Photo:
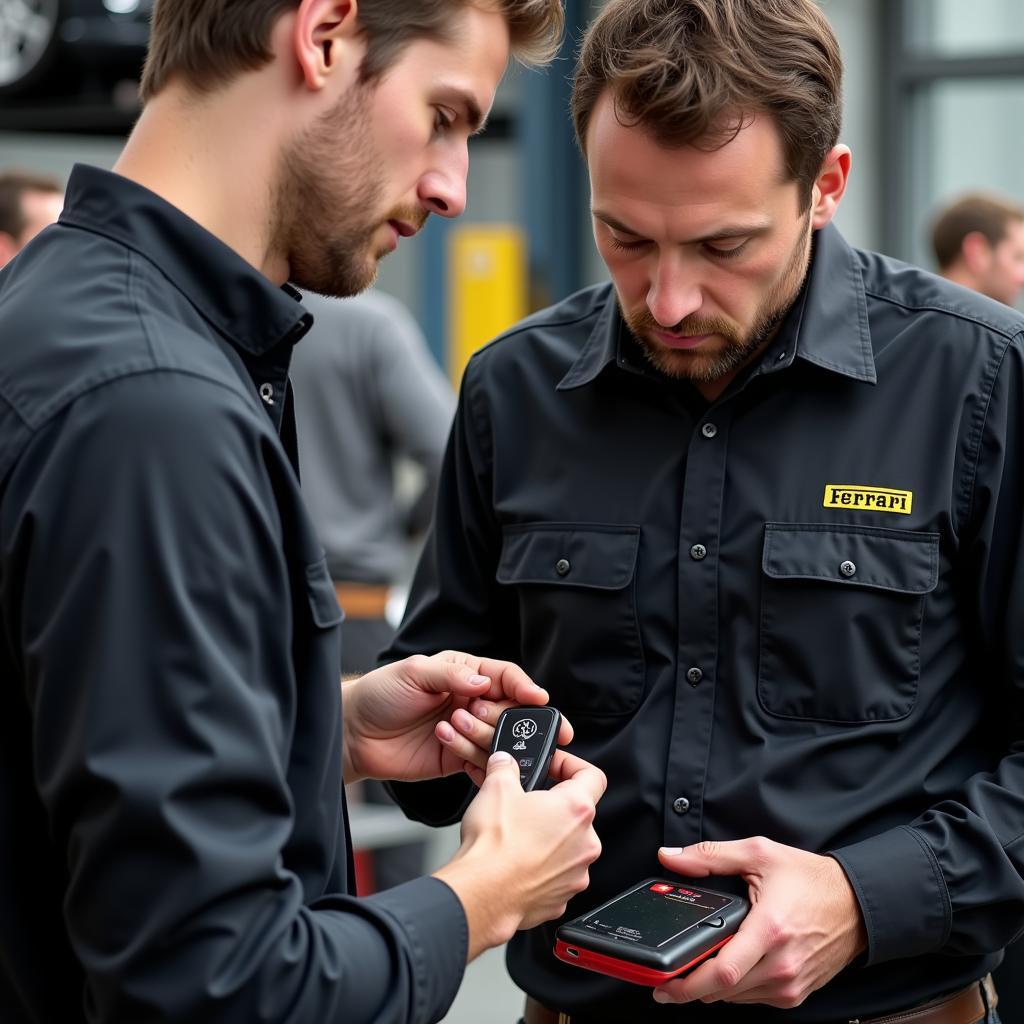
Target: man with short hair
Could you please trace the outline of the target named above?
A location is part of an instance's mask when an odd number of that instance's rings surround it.
[[[57,180],[46,175],[15,169],[0,172],[0,267],[4,266],[33,238],[44,228],[57,219],[63,206],[63,191]]]
[[[439,489],[438,511],[391,656],[448,645],[521,661],[575,722],[574,751],[599,763],[610,779],[596,822],[606,850],[567,915],[583,913],[648,876],[667,871],[751,896],[752,911],[718,956],[652,993],[554,958],[555,921],[512,939],[507,963],[527,995],[526,1024],[605,1024],[636,1020],[768,1024],[909,1020],[922,1024],[965,1024],[996,1020],[988,974],[1024,923],[1024,634],[1024,477],[1016,440],[1024,434],[1024,319],[913,267],[850,247],[831,223],[851,170],[850,150],[840,143],[841,59],[833,32],[811,0],[608,0],[585,37],[575,77],[572,113],[590,176],[594,236],[612,282],[587,289],[515,326],[469,361]],[[391,787],[411,815],[436,824],[456,818],[469,788],[449,781]],[[486,748],[497,708],[482,700],[456,728]]]
[[[453,741],[453,726],[474,696],[544,704],[548,695],[513,664],[454,652],[411,658],[339,684],[339,604],[299,489],[288,369],[291,352],[312,321],[285,281],[341,295],[371,282],[380,259],[433,213],[456,217],[464,207],[468,138],[484,121],[511,50],[523,59],[550,53],[562,23],[556,0],[361,0],[156,0],[144,86],[145,108],[113,172],[76,167],[61,220],[0,273],[0,882],[0,1018],[7,1024],[34,1021],[221,1023],[434,1022],[447,1011],[469,957],[563,911],[600,849],[591,824],[605,776],[591,765],[560,751],[548,792],[523,793],[514,762]],[[431,778],[465,771],[482,787],[463,824],[461,849],[432,876],[356,900],[342,782],[373,777]]]
[[[932,246],[940,273],[948,279],[1008,305],[1014,305],[1024,289],[1024,208],[1001,197],[984,193],[971,193],[961,197],[944,208],[935,219],[931,234]]]

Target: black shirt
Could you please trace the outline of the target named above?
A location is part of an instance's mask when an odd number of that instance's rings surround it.
[[[659,869],[656,848],[759,835],[838,858],[852,881],[868,931],[867,956],[794,1011],[713,1006],[655,1007],[648,991],[565,965],[552,956],[554,924],[515,937],[508,957],[514,980],[547,1005],[601,1019],[817,1021],[868,1017],[923,1001],[983,976],[1024,923],[1024,565],[1024,464],[1024,318],[908,265],[850,248],[833,227],[816,233],[811,272],[796,304],[761,359],[709,406],[688,382],[667,379],[647,364],[622,322],[611,286],[590,288],[527,320],[475,355],[468,367],[444,470],[437,519],[413,586],[407,618],[388,656],[449,646],[520,661],[576,725],[575,751],[604,769],[610,782],[596,819],[605,852],[591,870],[592,887],[569,905],[575,915]],[[437,823],[457,814],[466,785],[451,781],[395,787],[410,814]]]
[[[299,304],[202,228],[152,193],[116,175],[80,166],[72,175],[64,214],[0,275],[0,1021],[237,1022],[428,1021],[443,1015],[463,974],[467,936],[461,905],[445,884],[428,878],[358,902],[349,895],[350,855],[343,803],[337,602],[279,427],[288,427],[286,375],[292,348],[312,320]]]

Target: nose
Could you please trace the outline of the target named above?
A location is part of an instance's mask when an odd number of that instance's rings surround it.
[[[656,256],[657,262],[647,295],[647,306],[654,319],[663,327],[672,327],[701,308],[703,300],[701,288],[691,268],[686,268],[675,252],[660,253]]]
[[[466,206],[466,188],[468,169],[468,148],[464,145],[454,152],[448,152],[429,169],[420,179],[417,192],[420,203],[430,212],[445,217],[453,218],[462,214]]]

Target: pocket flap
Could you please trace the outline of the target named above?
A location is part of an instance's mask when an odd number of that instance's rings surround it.
[[[326,563],[326,559],[322,558],[317,562],[307,565],[305,569],[307,594],[314,623],[321,628],[333,627],[343,621],[344,615],[338,603],[334,585]]]
[[[539,583],[616,590],[625,587],[632,579],[635,569],[640,533],[640,526],[608,524],[524,524],[505,528],[501,556],[496,575],[498,582],[505,584]]]
[[[763,571],[770,577],[780,579],[809,579],[911,594],[923,594],[932,591],[937,585],[939,534],[860,526],[820,524],[767,523],[763,551]]]

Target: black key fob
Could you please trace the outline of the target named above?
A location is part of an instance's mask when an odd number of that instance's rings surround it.
[[[498,719],[492,743],[491,753],[501,750],[509,753],[518,763],[523,791],[531,791],[545,782],[556,745],[561,719],[560,711],[548,706],[520,706],[505,710]]]

